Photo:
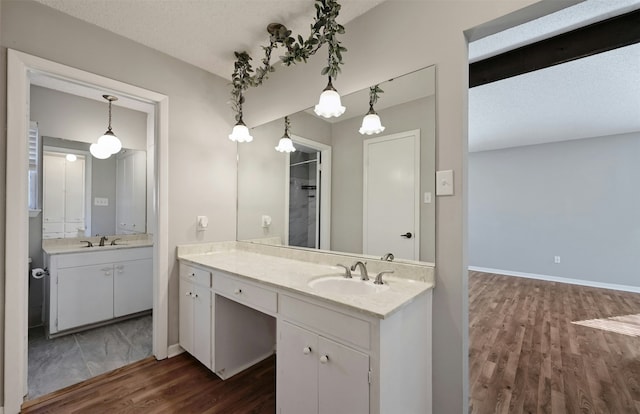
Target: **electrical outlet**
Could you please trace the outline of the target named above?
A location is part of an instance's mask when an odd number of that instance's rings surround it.
[[[97,206],[108,206],[109,204],[109,200],[108,198],[100,197],[95,197],[94,200],[94,205]]]
[[[557,264],[561,263],[561,259],[560,256],[554,256],[554,263]]]

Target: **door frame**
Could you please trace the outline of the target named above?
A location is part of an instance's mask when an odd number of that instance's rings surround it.
[[[168,356],[168,284],[169,277],[168,220],[168,96],[11,49],[7,50],[7,117],[7,133],[6,194],[11,194],[6,201],[5,235],[11,235],[11,240],[5,240],[5,291],[12,294],[5,295],[4,368],[4,410],[8,413],[19,412],[23,402],[26,368],[24,364],[28,341],[27,323],[28,291],[28,200],[27,178],[28,164],[28,149],[26,143],[29,128],[30,74],[42,74],[61,81],[122,95],[149,104],[151,108],[147,117],[147,152],[154,155],[146,168],[153,171],[153,175],[148,175],[149,190],[148,197],[153,201],[148,204],[148,232],[154,234],[153,257],[154,278],[153,291],[153,354],[159,360]]]
[[[320,246],[317,247],[322,250],[330,250],[331,232],[331,190],[332,150],[331,146],[307,139],[297,135],[291,134],[291,141],[295,142],[318,151],[321,153],[321,161],[319,165],[321,176],[319,193],[320,195],[320,215],[316,217],[321,222],[317,234],[320,238]],[[284,227],[283,244],[288,246],[289,234],[289,203],[290,199],[289,195],[290,187],[290,153],[287,153],[285,159],[285,178]]]
[[[381,136],[375,138],[365,139],[363,142],[363,229],[362,250],[363,254],[367,254],[368,248],[368,240],[367,242],[368,232],[367,226],[368,218],[368,192],[367,188],[368,180],[368,168],[369,162],[368,151],[368,147],[372,144],[400,139],[409,137],[413,137],[414,143],[414,235],[413,239],[414,247],[414,255],[413,260],[419,260],[420,258],[420,198],[420,130],[416,129],[389,135]]]

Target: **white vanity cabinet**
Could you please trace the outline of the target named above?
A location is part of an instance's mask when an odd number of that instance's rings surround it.
[[[152,247],[99,250],[76,253],[46,254],[45,258],[49,271],[46,300],[48,334],[54,336],[69,330],[111,320],[151,309],[153,297]]]
[[[59,269],[57,276],[58,283],[57,287],[58,295],[57,322],[54,328],[61,331],[80,326],[95,323],[113,318],[113,265],[98,264],[98,265],[72,267]]]
[[[179,298],[179,340],[180,346],[196,358],[207,367],[212,369],[211,356],[211,320],[212,316],[211,301],[211,275],[209,271],[180,263]]]
[[[369,355],[282,320],[279,324],[277,371],[277,383],[278,413],[311,413],[334,414],[338,413],[369,414]]]

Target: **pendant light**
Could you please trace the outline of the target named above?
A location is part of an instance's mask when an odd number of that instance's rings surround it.
[[[285,152],[289,153],[297,151],[296,150],[291,139],[289,135],[290,122],[288,116],[284,117],[285,128],[283,137],[279,141],[278,146],[275,147],[276,150],[280,152]]]
[[[115,134],[113,133],[111,125],[112,111],[112,102],[117,100],[118,98],[114,96],[110,95],[103,95],[103,98],[109,102],[109,107],[108,128],[106,132],[98,139],[98,144],[103,152],[108,152],[110,155],[118,153],[121,150],[122,146],[121,142]]]
[[[374,105],[377,101],[378,97],[378,93],[383,93],[383,90],[380,89],[378,85],[375,85],[370,88],[369,111],[363,119],[361,127],[359,130],[360,134],[365,135],[369,135],[378,134],[384,131],[385,127],[381,125],[381,121],[380,118],[373,108]]]
[[[241,116],[236,124],[233,128],[232,133],[228,136],[230,140],[241,143],[244,142],[250,142],[254,139],[250,134],[248,127],[243,123]]]
[[[345,113],[346,107],[342,106],[340,96],[332,84],[331,76],[329,76],[328,84],[321,94],[319,99],[319,103],[315,106],[314,111],[317,115],[325,118],[338,117]]]

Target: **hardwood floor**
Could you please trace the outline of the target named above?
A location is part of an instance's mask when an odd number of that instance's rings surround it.
[[[571,322],[634,314],[640,314],[640,295],[624,292],[475,272],[469,272],[470,374],[470,413],[608,413],[617,414],[640,413],[640,338],[579,325]]]
[[[185,353],[172,358],[158,361],[151,357],[139,362],[99,376],[23,404],[22,414],[43,413],[89,413],[93,414],[108,413],[142,413],[146,414],[161,413],[165,414],[174,413],[189,414],[222,413],[229,414],[234,413],[273,414],[275,410],[275,356],[269,358],[249,369],[225,381],[221,380],[189,355]]]

